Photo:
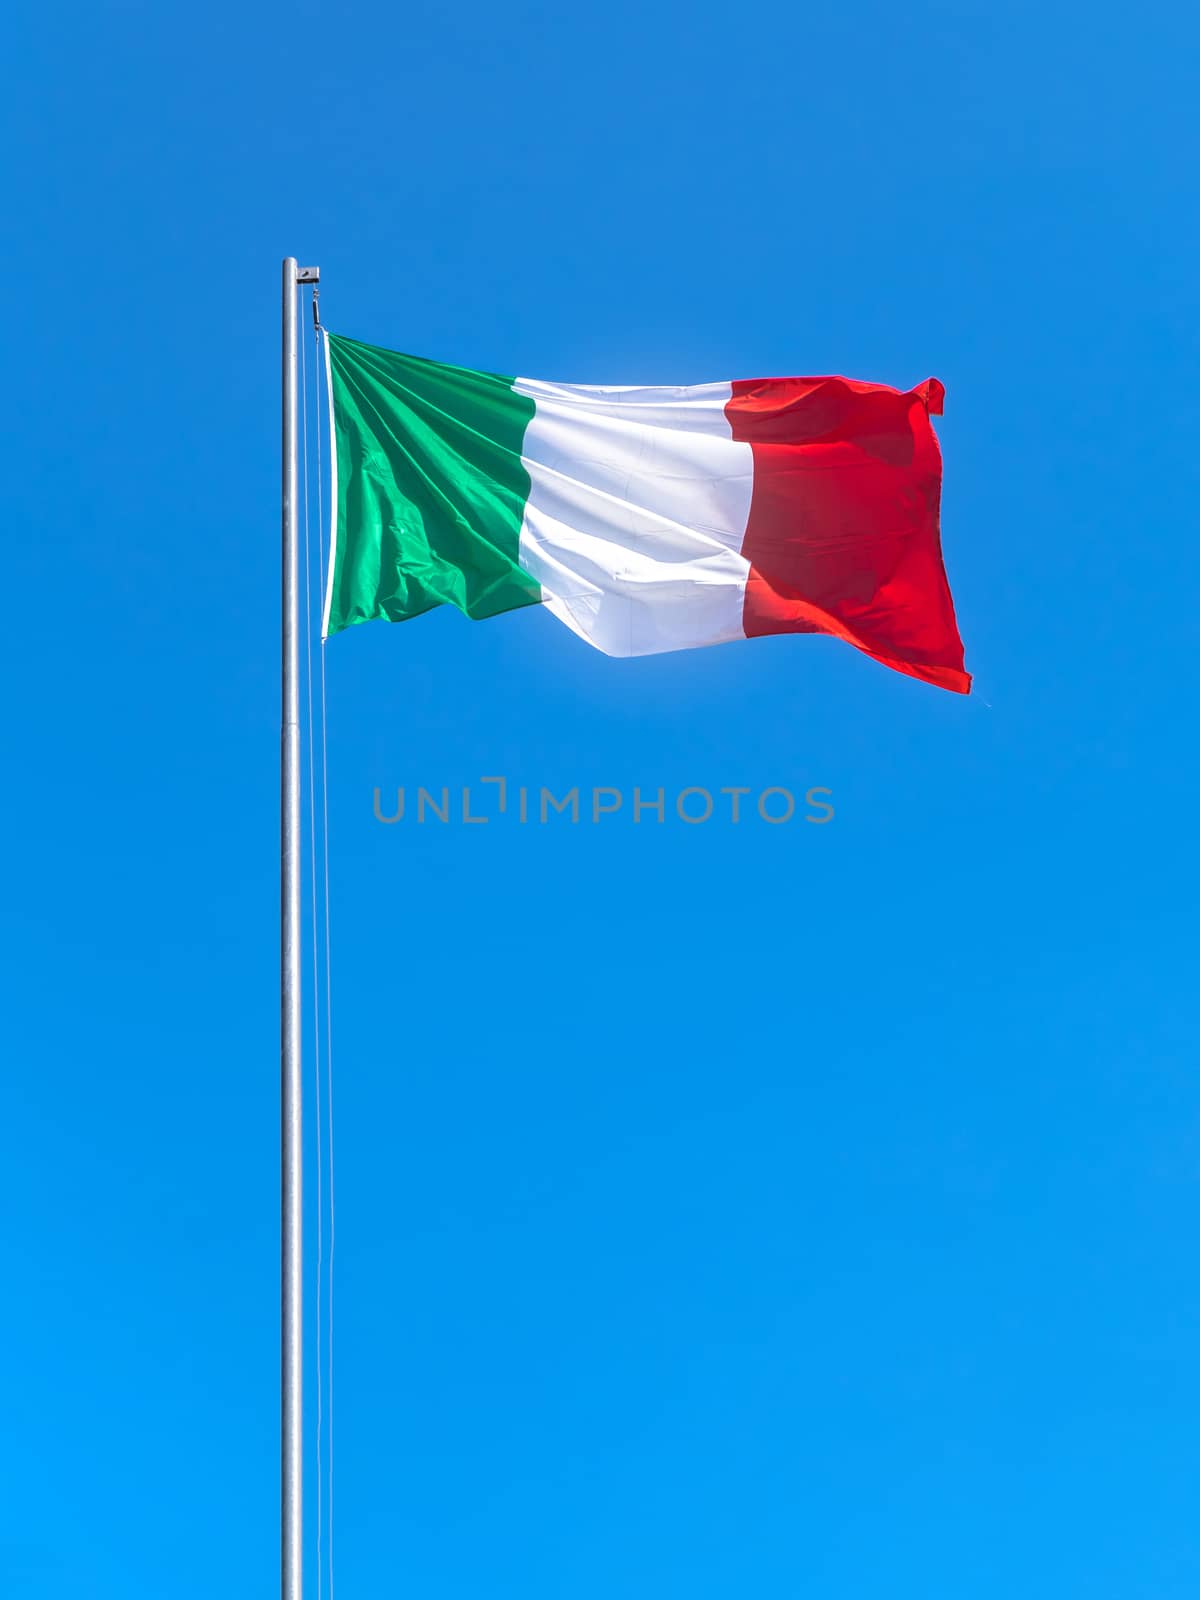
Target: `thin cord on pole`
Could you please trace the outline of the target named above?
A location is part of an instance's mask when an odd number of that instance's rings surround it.
[[[328,1374],[328,1600],[334,1600],[334,1295],[335,1193],[330,901],[327,703],[325,640],[321,639],[319,660],[321,753],[321,794],[324,930],[326,1126],[328,1170],[329,1244],[326,1303],[327,1321],[326,1357]],[[327,558],[324,517],[321,406],[323,385],[317,384],[316,426],[319,572],[323,574]],[[317,325],[314,334],[318,356],[321,350],[321,329]]]
[[[314,715],[314,693],[312,663],[312,567],[310,526],[306,339],[300,338],[303,554],[304,562],[304,632],[306,676],[306,753],[308,772],[308,824],[312,970],[312,1008],[316,1097],[317,1211],[316,1312],[316,1506],[317,1600],[322,1600],[322,1411],[323,1377],[321,1323],[323,1262],[322,1129],[322,1102],[320,996],[318,941],[315,764],[313,733]],[[320,383],[314,384],[319,398]]]

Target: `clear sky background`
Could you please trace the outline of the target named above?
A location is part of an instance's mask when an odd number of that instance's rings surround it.
[[[467,365],[602,383],[834,372],[897,383],[946,382],[944,548],[978,695],[967,701],[900,678],[832,640],[786,637],[643,661],[607,661],[536,610],[473,625],[451,611],[341,635],[328,647],[337,1141],[336,1592],[443,1600],[1065,1600],[1176,1600],[1200,1587],[1200,1092],[1196,1079],[1193,639],[1197,408],[1196,20],[1183,4],[679,4],[29,5],[6,31],[5,474],[5,1070],[0,1425],[0,1591],[34,1600],[191,1600],[272,1594],[277,1564],[277,988],[278,266],[285,253],[321,264],[324,318],[346,335]],[[460,784],[494,772],[531,785],[830,787],[832,824],[378,825],[372,786]]]

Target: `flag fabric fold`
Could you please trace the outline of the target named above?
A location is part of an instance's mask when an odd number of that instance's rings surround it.
[[[830,633],[902,673],[964,694],[970,688],[940,547],[941,455],[930,417],[942,413],[943,389],[935,378],[907,391],[834,377],[763,379],[669,387],[584,386],[489,374],[412,357],[326,334],[334,477],[332,538],[323,629],[327,636],[360,621],[408,619],[450,602],[473,619],[541,603],[578,636],[611,656],[643,655],[777,633]]]

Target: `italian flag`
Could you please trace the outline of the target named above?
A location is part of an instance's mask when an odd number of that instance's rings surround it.
[[[686,386],[617,387],[568,384],[468,370],[326,335],[334,474],[332,539],[323,634],[375,619],[407,620],[448,602],[475,620],[540,603],[584,641],[611,656],[637,656],[777,633],[832,634],[900,672],[963,694],[970,688],[941,554],[939,528],[941,456],[930,418],[942,412],[943,386],[934,378],[908,391],[835,377],[756,379]]]

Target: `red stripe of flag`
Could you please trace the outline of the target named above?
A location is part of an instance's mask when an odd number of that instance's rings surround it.
[[[845,640],[887,666],[961,694],[971,689],[939,543],[941,455],[930,417],[941,413],[944,390],[935,378],[908,392],[834,377],[734,381],[726,411],[734,438],[752,445],[754,473],[751,507],[741,553],[751,562],[742,618],[747,637],[788,632],[824,632]]]

